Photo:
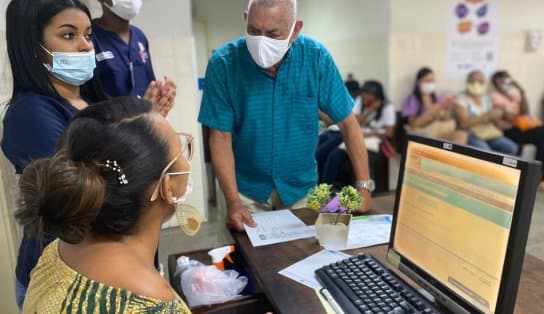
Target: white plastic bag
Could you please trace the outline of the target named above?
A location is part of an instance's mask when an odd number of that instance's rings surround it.
[[[234,270],[219,270],[214,266],[205,266],[201,263],[187,263],[188,259],[181,262],[178,258],[178,267],[177,272],[181,272],[181,286],[184,294],[190,307],[201,305],[207,305],[227,302],[240,296],[240,292],[244,289],[248,281],[247,277],[243,276],[239,276],[238,272]]]

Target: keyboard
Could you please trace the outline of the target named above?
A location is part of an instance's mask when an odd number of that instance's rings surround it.
[[[362,254],[328,265],[316,270],[316,275],[319,281],[330,293],[341,308],[347,313],[393,313],[397,314],[406,313],[439,313],[432,304],[396,275],[370,254]]]

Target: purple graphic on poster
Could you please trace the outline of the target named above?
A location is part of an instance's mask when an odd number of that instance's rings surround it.
[[[484,22],[480,24],[479,24],[477,28],[478,34],[481,35],[485,35],[489,32],[490,26],[489,22]]]
[[[463,3],[461,3],[457,5],[456,9],[456,13],[457,17],[461,19],[467,16],[469,12],[469,10],[467,6]]]
[[[488,5],[486,4],[482,6],[477,10],[477,16],[480,18],[485,17],[487,15],[488,9]]]

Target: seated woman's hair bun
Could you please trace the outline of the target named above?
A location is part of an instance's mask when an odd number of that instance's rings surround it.
[[[72,161],[66,152],[61,150],[51,157],[35,161],[26,167],[20,179],[20,207],[15,214],[17,221],[21,224],[27,226],[26,230],[31,234],[39,234],[43,232],[53,235],[68,243],[75,244],[81,242],[89,231],[92,223],[99,213],[106,197],[106,182],[101,174],[99,165]]]

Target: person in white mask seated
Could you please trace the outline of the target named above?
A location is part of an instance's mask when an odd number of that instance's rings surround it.
[[[452,116],[452,110],[454,106],[454,95],[439,95],[436,90],[436,82],[434,73],[430,68],[424,67],[417,72],[413,91],[405,100],[402,107],[402,118],[407,122],[407,132],[429,137],[450,140],[460,144],[467,144],[467,133],[462,131],[458,131],[455,121]]]
[[[485,75],[479,69],[471,72],[467,75],[466,86],[466,90],[457,96],[456,101],[456,117],[461,128],[466,129],[469,133],[469,137],[468,144],[484,150],[495,150],[499,152],[516,156],[518,148],[516,143],[510,139],[504,136],[503,132],[498,128],[498,124],[504,118],[505,112],[503,108],[493,107],[490,97],[486,93],[486,84]]]
[[[318,138],[318,110],[322,111],[340,126],[356,176],[356,186],[365,200],[359,211],[364,212],[369,209],[370,197],[368,187],[372,185],[369,178],[367,155],[359,125],[352,112],[353,100],[347,91],[341,76],[330,54],[323,45],[311,38],[300,34],[304,22],[297,19],[297,9],[296,0],[251,0],[245,13],[247,25],[246,36],[227,43],[215,51],[208,64],[199,118],[199,122],[210,128],[210,145],[212,161],[221,187],[225,195],[228,209],[226,222],[229,227],[242,231],[244,223],[255,226],[249,210],[265,210],[291,207],[295,208],[305,206],[305,197],[309,189],[317,184],[317,171],[315,155]]]

